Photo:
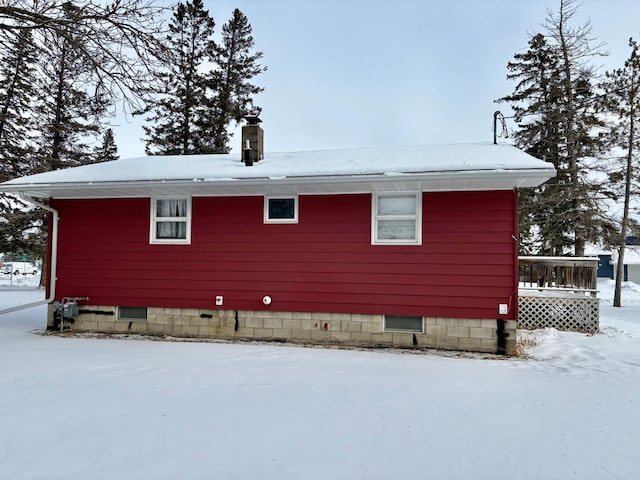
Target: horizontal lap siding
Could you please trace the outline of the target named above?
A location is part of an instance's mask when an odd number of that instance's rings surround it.
[[[514,289],[513,192],[427,193],[423,194],[423,246],[371,246],[371,195],[303,196],[299,197],[299,224],[263,224],[263,197],[213,198],[193,198],[192,245],[149,245],[149,199],[129,199],[55,202],[60,211],[58,296],[90,296],[92,304],[194,308],[214,308],[214,296],[223,295],[225,309],[260,310],[265,294],[273,298],[270,309],[284,311],[319,312],[382,313],[467,318],[495,318],[499,303],[508,303]]]

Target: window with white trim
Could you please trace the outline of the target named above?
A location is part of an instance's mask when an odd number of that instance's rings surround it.
[[[421,200],[421,192],[404,192],[400,193],[373,193],[372,198],[372,244],[420,245],[422,241]]]
[[[123,306],[119,306],[118,309],[118,320],[139,321],[147,321],[147,307],[139,307]]]
[[[295,196],[268,196],[264,197],[264,223],[298,223],[298,197],[294,195]]]
[[[151,198],[151,213],[150,242],[156,244],[189,244],[191,239],[191,198],[174,198]]]
[[[408,316],[386,315],[384,317],[384,331],[397,332],[407,332],[424,333],[424,322],[422,317],[418,316]]]

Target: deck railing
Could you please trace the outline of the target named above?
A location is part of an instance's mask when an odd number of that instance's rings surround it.
[[[519,260],[519,275],[520,289],[531,290],[548,290],[574,292],[588,292],[594,297],[597,293],[597,270],[600,258],[594,257],[554,257],[532,256],[521,256]]]
[[[593,334],[599,330],[599,300],[597,296],[597,270],[600,258],[594,257],[519,257],[518,328],[529,329],[554,328],[561,330],[577,331]]]

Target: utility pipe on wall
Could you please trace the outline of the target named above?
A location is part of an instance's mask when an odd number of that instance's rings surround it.
[[[58,229],[59,215],[57,210],[49,206],[39,202],[23,192],[19,193],[20,198],[33,205],[44,209],[52,213],[51,247],[51,253],[49,273],[49,297],[43,302],[50,303],[54,301],[56,292],[57,268],[58,233]]]
[[[25,201],[33,205],[44,209],[52,213],[51,246],[51,253],[49,273],[49,296],[45,300],[17,306],[2,310],[0,310],[0,315],[17,311],[53,302],[55,298],[56,291],[57,269],[58,224],[59,218],[58,211],[51,207],[37,201],[23,192],[19,192],[18,196]]]

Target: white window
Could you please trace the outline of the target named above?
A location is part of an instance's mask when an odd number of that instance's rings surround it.
[[[191,198],[151,198],[151,216],[150,239],[150,243],[175,244],[189,244],[191,239]]]
[[[384,331],[408,332],[423,333],[424,331],[424,325],[423,318],[418,316],[403,316],[385,315],[384,320]]]
[[[264,198],[264,223],[298,223],[298,196],[268,196]]]
[[[379,193],[373,194],[372,215],[372,244],[385,244],[418,245],[422,243],[421,210],[421,192],[404,192],[402,193]]]

